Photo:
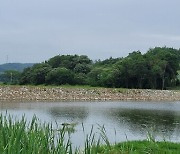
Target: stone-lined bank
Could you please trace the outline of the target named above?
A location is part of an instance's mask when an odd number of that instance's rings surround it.
[[[15,100],[25,101],[52,100],[57,101],[55,100],[60,100],[65,101],[63,100],[76,101],[92,101],[99,100],[103,101],[116,100],[139,100],[166,101],[179,101],[180,99],[180,91],[168,90],[156,90],[128,89],[123,89],[101,88],[75,88],[77,87],[72,88],[52,87],[20,86],[0,86],[0,100],[4,101],[6,100],[10,101]]]

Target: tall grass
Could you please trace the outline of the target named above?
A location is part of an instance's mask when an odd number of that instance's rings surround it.
[[[64,130],[66,129],[64,125],[61,129],[55,130],[53,129],[51,124],[39,124],[36,117],[33,117],[32,121],[28,124],[23,116],[21,120],[14,120],[13,117],[0,115],[0,153],[16,154],[22,153],[22,154],[43,153],[41,154],[50,153],[60,153],[64,154],[68,153],[72,153],[72,149],[70,140],[65,138],[65,136],[68,132]]]
[[[0,115],[0,153],[3,154],[82,154],[80,153],[89,154],[97,154],[104,153],[108,154],[131,153],[136,153],[140,154],[149,153],[178,153],[180,150],[180,144],[176,143],[165,142],[156,142],[151,136],[145,141],[129,141],[121,143],[115,144],[111,144],[106,135],[106,131],[104,127],[99,127],[98,140],[96,135],[93,130],[93,125],[90,133],[85,135],[84,147],[77,148],[73,147],[72,148],[71,135],[73,132],[71,128],[69,129],[69,125],[64,125],[55,130],[51,124],[41,124],[35,116],[31,122],[27,122],[24,115],[20,121],[11,116],[7,115]],[[85,133],[83,124],[82,126]]]

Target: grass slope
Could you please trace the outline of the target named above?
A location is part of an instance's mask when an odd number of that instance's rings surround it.
[[[118,154],[120,153],[127,154],[131,153],[136,154],[171,154],[179,154],[180,152],[180,143],[176,143],[166,142],[165,141],[161,142],[155,142],[144,140],[146,141],[130,141],[116,144],[116,145],[109,147],[105,146],[101,146],[98,150],[98,153],[101,154],[107,153],[110,154]]]

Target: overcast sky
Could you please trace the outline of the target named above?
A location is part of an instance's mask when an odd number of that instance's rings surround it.
[[[111,57],[120,57],[128,55],[128,53],[137,50],[143,51],[143,53],[151,47],[160,46],[166,46],[180,49],[180,0],[0,0],[0,63],[5,63],[8,55],[8,62],[41,62],[59,54],[83,54],[87,55],[92,59],[103,59]]]

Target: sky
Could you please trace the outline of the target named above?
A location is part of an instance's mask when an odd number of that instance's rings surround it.
[[[179,10],[180,0],[0,0],[0,63],[13,62],[30,63],[42,62],[50,58],[59,54],[71,54],[86,55],[93,60],[104,59],[111,57],[126,57],[130,52],[140,50],[143,54],[150,48],[157,46],[161,47],[165,46],[180,49],[180,8]]]

